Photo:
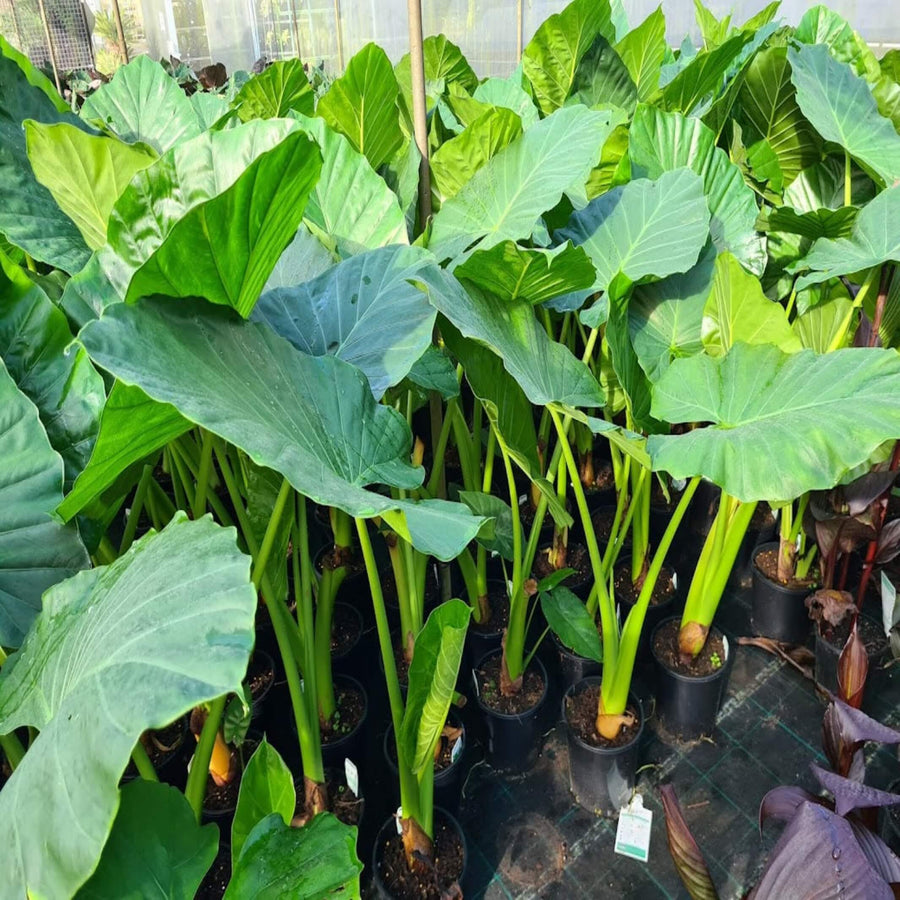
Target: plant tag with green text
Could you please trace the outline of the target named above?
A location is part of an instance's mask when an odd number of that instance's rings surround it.
[[[614,848],[616,853],[644,862],[648,862],[652,820],[653,812],[644,808],[641,795],[636,793],[630,802],[620,810]]]

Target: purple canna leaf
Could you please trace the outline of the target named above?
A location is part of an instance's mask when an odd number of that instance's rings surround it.
[[[676,869],[692,900],[718,900],[718,895],[704,858],[685,820],[673,786],[667,783],[661,786],[660,791],[665,815],[669,848]]]
[[[888,806],[900,803],[900,794],[895,794],[873,788],[821,768],[814,763],[810,765],[819,783],[834,796],[836,812],[839,816],[843,816],[855,809]]]
[[[864,826],[850,819],[848,821],[859,844],[873,868],[889,883],[895,883],[900,882],[900,858],[875,834]]]
[[[884,525],[879,536],[876,556],[875,561],[875,565],[884,565],[896,558],[900,552],[900,519],[893,519]]]
[[[761,832],[764,824],[772,819],[784,823],[791,822],[803,802],[818,803],[824,802],[802,788],[795,786],[782,785],[771,790],[766,794],[761,802],[759,812],[759,827]]]
[[[900,471],[896,470],[888,470],[868,473],[842,487],[843,499],[847,506],[851,516],[855,516],[862,512],[892,486]]]

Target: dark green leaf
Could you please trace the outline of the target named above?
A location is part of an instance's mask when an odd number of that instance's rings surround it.
[[[567,588],[563,586],[558,586],[550,590],[543,590],[540,594],[541,608],[547,620],[548,624],[563,644],[579,656],[599,662],[603,660],[600,638],[596,623],[581,600]]]
[[[578,102],[590,107],[614,106],[624,110],[629,114],[633,111],[638,99],[637,88],[625,64],[604,36],[598,36],[578,64],[575,73],[568,103]]]
[[[305,115],[313,115],[315,104],[315,96],[304,69],[304,65],[300,59],[276,60],[262,72],[249,80],[241,89],[232,103],[241,121],[246,122],[256,118],[262,119],[284,117],[293,110]]]
[[[475,515],[493,519],[491,535],[480,534],[477,539],[479,543],[491,552],[497,553],[505,559],[512,561],[514,557],[512,513],[510,505],[498,497],[478,491],[459,491],[459,499],[469,507]]]

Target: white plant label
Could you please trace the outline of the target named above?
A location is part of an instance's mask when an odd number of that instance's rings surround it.
[[[455,742],[451,751],[451,764],[456,762],[462,754],[463,746],[463,740],[461,736]]]
[[[473,685],[476,697],[480,697],[480,691],[478,681],[477,672],[473,667],[472,672],[472,677]]]
[[[890,633],[892,628],[895,623],[894,618],[896,606],[896,598],[897,594],[896,589],[884,570],[881,571],[881,587],[882,609],[883,626],[886,636],[890,637]]]
[[[630,802],[620,810],[614,848],[616,853],[645,863],[648,861],[652,819],[653,815],[652,811],[644,808],[641,795],[636,793]]]
[[[358,768],[349,758],[345,758],[344,765],[346,783],[348,787],[358,799],[360,797]]]
[[[673,572],[672,577],[672,585],[674,590],[677,590],[678,583],[678,579],[677,572]]]
[[[396,825],[397,834],[402,836],[402,829],[401,820],[403,816],[402,805],[397,808],[395,821]]]

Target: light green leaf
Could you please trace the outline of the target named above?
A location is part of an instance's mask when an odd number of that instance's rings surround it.
[[[99,420],[106,398],[103,381],[82,349],[68,349],[73,339],[64,315],[25,273],[0,254],[0,356],[21,391],[36,405],[51,445],[62,457],[65,467],[64,488],[68,489],[87,463],[99,430]]]
[[[86,121],[95,122],[110,130],[127,143],[141,142],[149,145],[161,154],[199,135],[202,130],[191,102],[173,78],[167,74],[160,64],[142,55],[118,69],[109,83],[103,85],[86,99],[81,109],[81,116]]]
[[[861,209],[849,238],[825,239],[817,241],[810,252],[796,265],[797,269],[810,269],[810,273],[800,278],[797,283],[797,291],[830,278],[865,270],[887,261],[900,261],[900,184],[882,192]]]
[[[256,594],[249,580],[250,558],[237,551],[234,529],[223,529],[207,518],[191,523],[180,513],[163,532],[143,537],[112,565],[80,573],[46,592],[41,615],[15,658],[5,665],[0,676],[0,731],[6,733],[29,724],[41,732],[0,794],[0,836],[6,846],[17,848],[7,861],[2,896],[71,896],[93,871],[114,821],[119,798],[117,786],[134,746],[145,729],[163,727],[196,705],[239,688],[252,645]]]
[[[716,261],[712,290],[704,311],[702,330],[702,341],[707,353],[712,356],[724,356],[738,341],[750,344],[769,344],[779,347],[784,353],[793,353],[802,348],[790,325],[784,307],[766,297],[757,278],[745,271],[731,254],[722,253]]]
[[[754,35],[749,32],[740,31],[733,35],[716,48],[699,52],[662,90],[662,108],[672,111],[679,111],[689,115],[703,100],[720,93],[725,82],[725,78],[748,44],[753,40]]]
[[[317,900],[338,895],[352,898],[360,896],[359,875],[363,867],[356,854],[357,829],[343,824],[330,813],[321,813],[300,829],[286,826],[279,815],[273,814],[262,820],[248,837],[224,896],[224,900],[279,900],[288,896],[294,900]]]
[[[739,118],[746,131],[748,144],[764,139],[775,154],[786,184],[790,184],[802,170],[816,163],[821,157],[821,139],[801,112],[797,102],[786,47],[770,47],[756,54],[746,69],[738,100],[740,108]]]
[[[444,142],[431,157],[432,191],[438,207],[446,200],[456,195],[479,169],[522,134],[522,123],[518,116],[510,110],[502,108],[492,108],[477,118],[458,135]]]
[[[403,761],[420,779],[425,767],[434,764],[434,751],[446,721],[453,696],[463,652],[471,608],[461,600],[454,599],[441,604],[430,614],[421,632],[416,636],[412,662],[409,668],[409,686],[405,710],[399,733],[398,743]]]
[[[612,106],[625,110],[629,114],[633,112],[638,96],[637,88],[631,77],[628,69],[618,54],[604,37],[598,36],[579,62],[575,72],[570,96],[566,104],[580,103],[593,108]]]
[[[51,446],[39,418],[37,409],[19,389],[0,359],[0,456],[3,460],[3,473],[0,479],[0,646],[19,647],[41,606],[41,596],[46,589],[90,564],[74,525],[62,526],[51,515],[63,498],[63,468],[61,459]]]
[[[900,137],[889,120],[882,116],[866,83],[854,73],[850,67],[834,59],[824,45],[790,48],[788,55],[798,104],[802,112],[825,140],[839,144],[859,163],[876,174],[889,185],[900,177]]]
[[[523,300],[505,300],[471,285],[465,291],[457,282],[457,289],[436,291],[431,296],[432,303],[465,336],[483,343],[502,359],[505,368],[533,404],[541,406],[554,403],[571,406],[602,407],[603,399],[600,387],[587,367],[564,346],[552,341],[537,320],[531,305]],[[450,285],[454,278],[445,274],[443,279]]]
[[[612,21],[609,0],[574,0],[559,13],[553,14],[543,21],[524,50],[522,58],[523,71],[544,114],[548,115],[563,105],[571,91],[577,65],[599,34],[611,42],[615,40],[615,31]]]
[[[774,346],[736,344],[726,356],[716,359],[703,355],[675,361],[654,388],[652,413],[671,424],[702,422],[714,423],[679,436],[652,435],[647,442],[654,470],[668,471],[675,479],[703,475],[740,500],[787,501],[811,490],[832,488],[846,472],[865,461],[884,441],[900,437],[900,406],[895,402],[900,386],[900,357],[894,350],[847,349],[819,355],[807,350],[787,355]]]
[[[873,84],[880,71],[878,60],[863,38],[840,15],[824,6],[816,5],[806,11],[794,31],[794,40],[810,45],[825,45],[836,60],[851,65],[854,72]]]
[[[236,110],[241,121],[246,122],[256,118],[262,119],[284,117],[293,110],[304,115],[313,115],[315,104],[315,95],[304,70],[304,65],[300,59],[276,60],[262,72],[249,80],[240,90],[231,105]]]
[[[627,68],[638,91],[638,100],[642,102],[647,100],[657,91],[660,73],[667,46],[665,38],[665,18],[660,5],[638,26],[629,32],[614,45],[616,51]]]
[[[389,244],[408,243],[405,218],[395,195],[363,155],[359,154],[345,137],[329,128],[323,120],[293,114],[302,129],[316,141],[322,153],[323,163],[321,175],[307,205],[305,220],[315,234],[321,234],[325,243],[342,257]]]
[[[266,322],[275,332],[288,339],[298,350],[313,356],[332,354],[360,368],[367,377],[376,399],[380,399],[388,388],[399,383],[431,343],[435,314],[426,294],[415,282],[421,269],[434,265],[432,254],[417,247],[397,245],[367,252],[344,261],[313,280],[291,287],[270,291],[261,298],[253,313],[254,320]]]
[[[203,91],[197,91],[189,98],[202,131],[207,130],[217,123],[228,111],[228,105],[224,96]]]
[[[655,179],[664,173],[686,165],[703,179],[703,187],[710,213],[709,230],[717,249],[731,251],[753,274],[762,274],[766,260],[764,240],[757,234],[755,226],[758,210],[754,192],[745,183],[739,168],[730,161],[724,151],[717,147],[714,134],[700,120],[677,113],[667,113],[642,105],[637,111],[631,127],[629,149],[633,167],[647,177]]]
[[[407,376],[408,380],[419,387],[429,391],[434,390],[438,392],[445,401],[459,395],[459,384],[456,377],[456,369],[449,357],[437,347],[430,345],[422,356],[414,363]]]
[[[269,122],[259,121],[221,132],[208,132],[178,148],[136,177],[114,207],[108,229],[109,249],[101,254],[104,269],[128,301],[156,293],[179,297],[202,296],[215,303],[232,306],[246,316],[250,313],[279,257],[296,233],[308,197],[320,175],[321,159],[317,146],[291,122],[279,120]]]
[[[236,869],[238,860],[248,837],[258,823],[267,816],[275,813],[279,814],[286,825],[290,825],[296,805],[296,793],[292,775],[276,749],[264,739],[253,754],[242,773],[238,800],[231,831],[231,846],[232,870]]]
[[[606,290],[620,273],[633,283],[649,276],[662,277],[687,270],[693,266],[709,235],[709,215],[701,178],[686,168],[664,173],[657,181],[640,179],[602,195],[573,215],[568,224],[557,236],[584,247],[597,271],[594,290]]]
[[[848,297],[838,295],[809,308],[799,315],[792,324],[792,328],[803,347],[819,353],[830,352],[833,340],[843,326],[853,307],[853,303]]]
[[[601,663],[603,659],[601,644],[596,622],[588,612],[584,603],[570,590],[563,586],[558,586],[549,591],[541,591],[540,596],[541,608],[549,626],[564,645],[578,655]]]
[[[493,520],[490,535],[481,534],[477,539],[479,543],[491,552],[497,553],[505,559],[510,561],[514,560],[514,547],[512,513],[510,505],[498,497],[478,491],[459,491],[459,499],[469,507],[474,514]]]
[[[22,249],[35,259],[61,269],[70,274],[77,272],[88,260],[90,252],[74,222],[62,212],[48,190],[36,180],[27,156],[23,122],[28,119],[46,123],[69,122],[80,123],[77,117],[63,113],[42,87],[33,85],[16,62],[5,53],[0,53],[0,231],[12,245]]]
[[[509,109],[516,113],[520,118],[524,129],[529,128],[539,121],[539,114],[530,95],[524,90],[521,66],[520,66],[506,79],[496,77],[488,78],[476,87],[473,96],[475,100],[498,107]]]
[[[502,241],[529,238],[543,213],[555,206],[568,188],[584,183],[599,157],[602,146],[613,127],[613,114],[609,111],[596,112],[579,107],[562,109],[535,125],[494,157],[469,180],[456,196],[447,201],[434,218],[429,246],[439,260],[455,256],[477,241],[486,249]]]
[[[596,275],[593,265],[584,250],[567,242],[551,250],[524,248],[512,241],[505,241],[487,250],[477,250],[453,270],[458,279],[469,281],[482,289],[511,300],[521,298],[534,305],[574,291],[589,288],[594,284]]]
[[[726,39],[730,28],[731,14],[720,20],[699,0],[694,0],[694,6],[697,23],[700,29],[704,45],[708,49],[716,47]]]
[[[349,62],[343,75],[334,81],[317,105],[317,113],[336,131],[345,135],[357,151],[366,156],[373,168],[387,162],[402,145],[404,137],[401,129],[397,104],[399,86],[388,57],[380,47],[371,43],[361,49]]]
[[[657,381],[668,368],[674,358],[693,355],[702,351],[701,330],[704,310],[712,285],[716,256],[714,248],[709,243],[694,267],[682,274],[674,274],[662,280],[636,286],[628,305],[628,327],[633,347],[642,368],[651,381]]]
[[[115,381],[102,412],[99,432],[88,464],[78,477],[71,491],[56,511],[67,522],[115,482],[116,478],[130,466],[148,456],[188,430],[191,425],[171,405],[153,402],[140,389]]]
[[[281,255],[266,283],[263,293],[280,288],[291,287],[313,279],[324,273],[334,266],[336,261],[334,257],[316,236],[312,234],[305,224],[302,224],[291,242]]]
[[[382,516],[396,532],[422,550],[444,560],[453,559],[476,534],[482,523],[459,504],[442,501],[396,500],[363,488],[371,483],[413,489],[422,484],[423,470],[410,466],[411,435],[402,415],[376,403],[364,375],[349,364],[330,356],[311,357],[301,353],[263,324],[242,321],[229,310],[199,301],[184,300],[176,304],[164,299],[146,299],[137,305],[117,304],[81,331],[82,341],[95,361],[126,383],[141,387],[152,399],[175,406],[181,414],[247,453],[256,463],[284,474],[299,492],[319,503],[340,508],[352,516],[367,518]]]
[[[28,156],[37,180],[50,191],[62,211],[73,220],[91,249],[97,249],[106,243],[107,222],[114,204],[135,174],[151,165],[157,158],[156,153],[145,146],[127,144],[115,138],[91,135],[67,123],[47,124],[27,121],[25,131]]]
[[[215,825],[199,826],[185,797],[178,789],[165,784],[136,779],[121,788],[121,802],[108,840],[104,848],[97,868],[89,880],[77,893],[76,900],[177,900],[194,896],[207,870],[215,858],[218,845],[218,831]]]

